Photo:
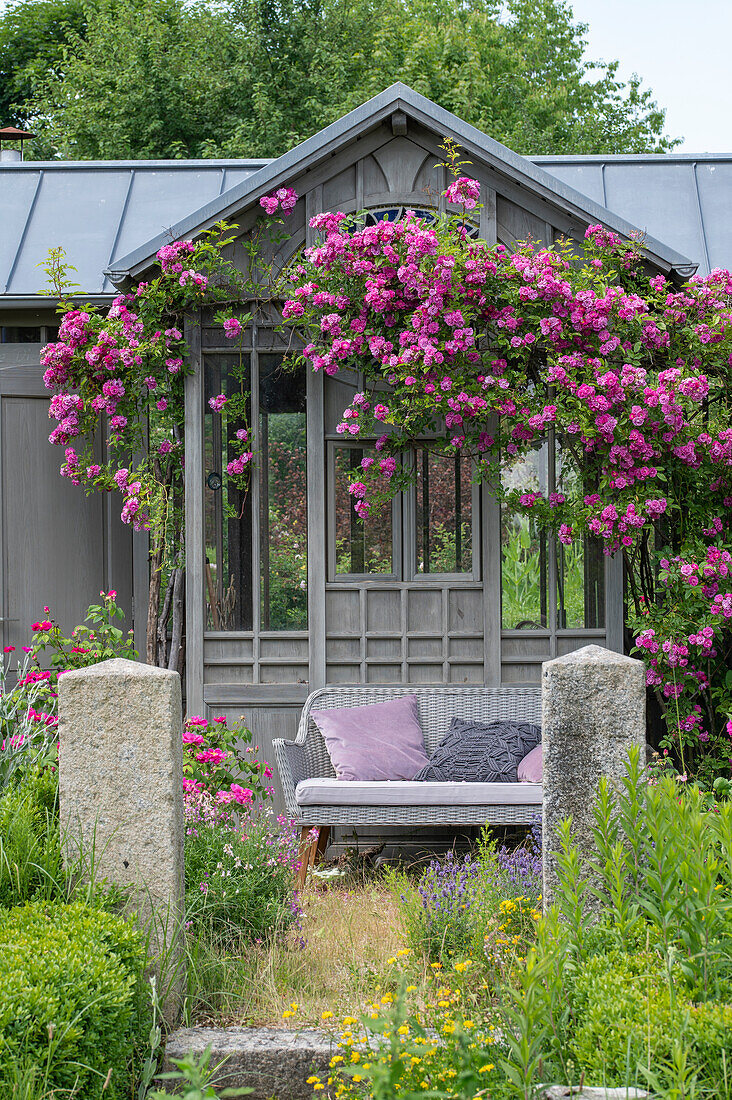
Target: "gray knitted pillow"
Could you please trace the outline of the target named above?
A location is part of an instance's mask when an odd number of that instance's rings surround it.
[[[541,728],[533,723],[513,721],[495,721],[487,724],[456,717],[452,719],[450,729],[431,756],[429,763],[413,777],[415,781],[517,782],[518,765],[525,755],[541,742]]]

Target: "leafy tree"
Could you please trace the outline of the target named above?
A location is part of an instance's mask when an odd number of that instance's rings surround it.
[[[67,36],[63,67],[54,66],[40,88],[34,87],[23,109],[41,135],[33,152],[67,157],[276,156],[399,79],[520,152],[631,152],[668,150],[676,144],[663,134],[664,115],[635,76],[627,85],[617,78],[617,65],[586,61],[586,26],[575,23],[566,0],[464,0],[456,5],[453,0],[229,0],[224,4],[158,0],[87,0],[85,29]],[[22,0],[27,9],[53,0]]]
[[[40,85],[50,74],[58,70],[64,47],[73,35],[77,44],[83,41],[86,23],[82,0],[22,0],[12,4],[0,18],[0,126],[14,125],[24,127],[31,113],[30,104]]]

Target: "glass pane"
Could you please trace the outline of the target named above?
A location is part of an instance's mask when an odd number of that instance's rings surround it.
[[[420,448],[415,455],[417,475],[416,493],[417,573],[472,573],[472,488],[470,463],[458,453],[453,456],[438,456]]]
[[[335,570],[337,575],[364,574],[394,574],[393,555],[392,506],[390,501],[372,508],[365,520],[360,519],[353,507],[353,499],[348,491],[349,484],[359,479],[362,459],[371,454],[369,450],[357,447],[346,447],[336,446],[335,451],[335,527],[336,557]]]
[[[258,444],[260,471],[260,538],[261,626],[264,631],[307,630],[307,535],[305,373],[282,369],[282,356],[277,354],[259,354],[259,380],[260,419]]]
[[[566,546],[557,541],[557,629],[590,628],[605,627],[605,566],[601,540],[586,537]],[[556,446],[556,474],[557,490],[569,496],[577,489],[577,472],[573,463],[564,461],[561,447]]]
[[[557,541],[557,627],[561,629],[605,627],[605,570],[604,557],[600,540],[587,538],[582,542],[577,540],[566,547]]]
[[[18,326],[3,326],[0,330],[0,343],[40,343],[42,338],[41,329],[39,326],[28,326],[20,325]],[[49,336],[49,340],[55,338]]]
[[[238,355],[210,354],[204,356],[204,452],[205,544],[206,550],[205,575],[206,629],[219,630],[251,630],[253,624],[252,601],[252,530],[251,493],[238,491],[225,475],[226,464],[236,456],[232,445],[237,428],[243,426],[228,416],[226,405],[220,414],[211,410],[208,403],[210,398],[222,393],[229,396],[237,392],[248,393],[250,389],[249,356],[243,357],[243,378],[234,377],[240,372]]]
[[[534,520],[527,516],[510,513],[504,505],[501,511],[501,571],[502,625],[504,629],[542,629],[548,625],[547,575],[548,567],[548,540],[546,532],[539,529]],[[531,452],[503,470],[502,479],[504,488],[546,493],[548,474],[547,450],[545,446],[539,451]]]

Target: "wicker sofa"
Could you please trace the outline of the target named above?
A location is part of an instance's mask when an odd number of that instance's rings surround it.
[[[324,852],[332,826],[384,825],[409,826],[484,824],[529,824],[542,807],[542,785],[525,783],[497,783],[351,782],[337,781],[322,735],[311,717],[311,709],[352,707],[380,702],[406,694],[415,694],[427,753],[431,755],[448,729],[453,716],[483,721],[502,719],[541,722],[541,685],[506,685],[496,688],[461,686],[380,685],[346,686],[332,685],[311,693],[304,706],[295,742],[277,738],[273,744],[288,813],[301,828],[301,880]]]

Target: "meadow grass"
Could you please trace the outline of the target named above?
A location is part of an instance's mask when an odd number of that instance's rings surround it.
[[[406,945],[398,902],[385,884],[367,883],[346,888],[330,886],[322,892],[309,884],[302,899],[304,914],[302,925],[303,946],[299,947],[292,935],[256,945],[243,940],[238,945],[219,948],[212,938],[199,935],[189,938],[189,995],[187,1014],[191,1022],[299,1028],[322,1025],[323,1013],[358,1014],[383,990],[394,988],[395,974],[392,960]]]

